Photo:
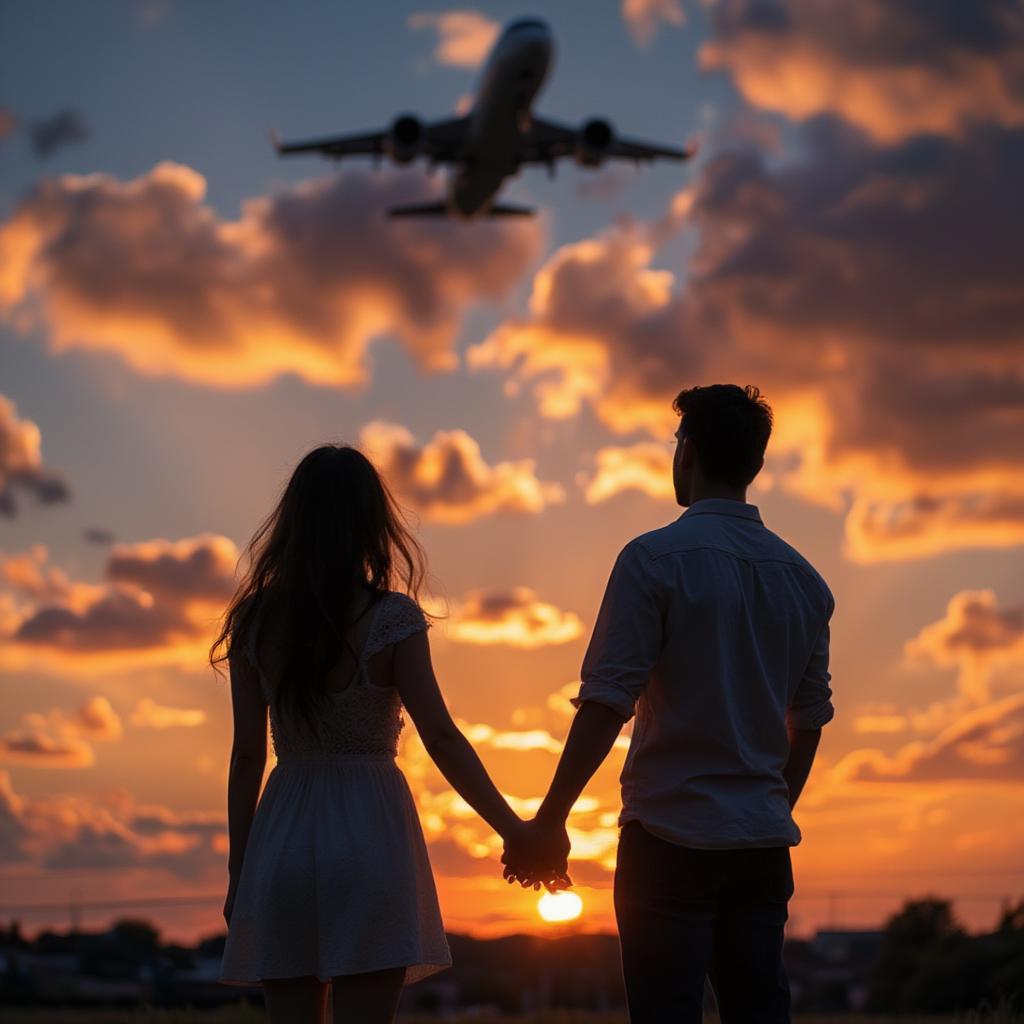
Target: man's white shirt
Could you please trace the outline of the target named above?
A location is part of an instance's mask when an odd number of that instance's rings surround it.
[[[796,845],[802,837],[790,811],[788,789],[782,773],[790,751],[787,727],[814,729],[833,718],[829,670],[829,624],[835,601],[825,581],[803,556],[764,525],[756,506],[729,499],[702,499],[694,503],[673,523],[635,538],[622,550],[612,570],[583,664],[576,706],[589,699],[636,721],[621,777],[623,805],[619,825],[635,819],[656,836],[690,847],[721,848]]]

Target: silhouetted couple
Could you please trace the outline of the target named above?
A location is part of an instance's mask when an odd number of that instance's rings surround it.
[[[394,761],[404,705],[428,752],[451,785],[504,840],[505,878],[555,889],[569,884],[567,815],[628,719],[636,718],[624,770],[614,899],[631,1022],[700,1022],[705,976],[712,980],[724,1024],[789,1021],[789,993],[782,961],[783,936],[793,884],[789,849],[801,839],[791,813],[811,768],[822,726],[832,718],[828,652],[832,594],[812,565],[765,526],[745,491],[762,467],[772,412],[755,389],[716,384],[682,391],[673,404],[680,416],[672,472],[677,502],[687,509],[676,521],[629,541],[615,561],[584,661],[574,717],[553,781],[533,821],[524,822],[510,809],[448,713],[431,666],[426,618],[414,599],[423,575],[423,556],[371,462],[352,447],[327,445],[310,452],[297,467],[278,505],[250,543],[251,568],[212,651],[228,638],[235,731],[229,782],[230,877],[224,916],[229,924],[220,980],[230,984],[262,983],[271,1021],[322,1021],[332,990],[335,1020],[391,1022],[403,986],[451,964],[422,831],[410,790]],[[266,757],[267,707],[278,761],[259,797]]]

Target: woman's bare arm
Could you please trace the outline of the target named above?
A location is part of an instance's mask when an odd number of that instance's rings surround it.
[[[246,657],[232,649],[229,656],[233,720],[233,736],[228,785],[229,871],[234,878],[240,873],[249,834],[258,802],[267,759],[267,704],[262,695],[256,671]]]

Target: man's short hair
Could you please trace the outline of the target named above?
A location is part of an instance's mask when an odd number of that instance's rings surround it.
[[[760,470],[772,427],[772,410],[756,386],[749,385],[744,388],[729,383],[683,389],[673,401],[673,408],[683,417],[682,425],[686,435],[694,444],[703,473],[708,480],[739,488],[748,486]]]

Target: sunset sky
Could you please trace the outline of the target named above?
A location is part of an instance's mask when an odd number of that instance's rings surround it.
[[[14,0],[0,14],[0,905],[218,894],[226,888],[226,785],[231,736],[230,689],[205,661],[216,623],[244,566],[239,556],[301,456],[320,442],[360,443],[416,517],[430,559],[432,595],[450,611],[430,636],[446,699],[501,789],[528,816],[546,789],[570,720],[582,656],[613,558],[630,538],[678,517],[669,486],[674,396],[683,386],[757,383],[776,411],[766,468],[750,493],[767,523],[814,562],[834,591],[832,666],[835,711],[799,809],[791,931],[879,922],[909,895],[947,894],[971,928],[991,926],[1002,898],[1024,893],[1024,191],[1024,10],[1018,1],[604,0],[427,8],[420,3],[112,2],[37,4]],[[381,128],[404,110],[438,119],[471,102],[478,67],[503,22],[534,13],[551,23],[559,54],[536,111],[571,124],[602,114],[628,135],[676,145],[699,138],[700,157],[686,164],[523,171],[504,196],[540,209],[535,221],[448,224],[386,221],[386,206],[440,197],[444,171],[274,154],[267,132],[291,139]],[[410,724],[399,757],[419,804],[448,929],[486,935],[545,930],[533,894],[501,881],[498,841],[432,768]],[[581,928],[609,931],[623,735],[570,818]],[[183,942],[223,930],[220,901],[135,911]],[[66,910],[19,912],[25,930],[68,923]],[[103,927],[115,912],[97,909],[83,923]]]

